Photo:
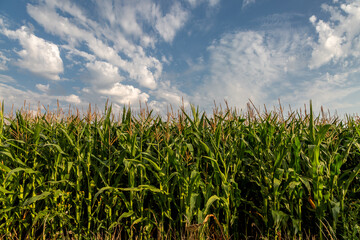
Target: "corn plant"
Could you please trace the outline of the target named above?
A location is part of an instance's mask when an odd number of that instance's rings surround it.
[[[0,238],[13,239],[39,238],[94,239],[210,239],[307,239],[313,237],[320,239],[354,239],[359,237],[359,211],[360,135],[359,118],[350,116],[346,120],[324,115],[316,116],[310,102],[310,112],[290,112],[286,117],[281,106],[278,110],[262,112],[249,103],[247,112],[237,112],[226,105],[225,109],[215,107],[211,118],[192,105],[189,112],[182,106],[176,114],[171,110],[166,117],[153,114],[152,110],[142,108],[138,114],[126,107],[119,113],[114,112],[111,105],[106,104],[104,113],[91,109],[91,104],[86,112],[81,113],[76,109],[66,114],[60,107],[52,112],[48,108],[35,114],[24,107],[18,110],[15,115],[4,113],[4,102],[0,110]]]

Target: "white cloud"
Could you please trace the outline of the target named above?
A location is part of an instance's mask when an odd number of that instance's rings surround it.
[[[318,39],[314,47],[309,65],[310,69],[318,68],[330,62],[336,63],[344,60],[349,57],[353,57],[357,58],[360,57],[360,1],[346,1],[345,3],[332,6],[325,4],[322,7],[325,11],[330,13],[330,17],[328,21],[318,20],[316,16],[311,16],[310,21],[314,26],[318,35]],[[338,3],[338,1],[334,1],[334,3]]]
[[[194,93],[196,101],[212,105],[214,100],[219,103],[227,100],[232,105],[245,107],[249,98],[254,102],[263,103],[267,102],[269,98],[273,97],[282,81],[286,82],[285,80],[289,74],[296,74],[305,64],[304,56],[297,53],[304,50],[308,42],[307,38],[301,33],[293,33],[281,30],[274,30],[267,32],[253,32],[255,31],[237,32],[225,35],[219,40],[214,42],[208,49],[210,56],[210,75],[206,78],[200,88]]]
[[[177,89],[176,87],[172,86],[171,85],[169,81],[164,81],[159,84],[159,88],[155,90],[150,92],[151,96],[154,96],[154,100],[150,101],[147,105],[152,109],[158,114],[159,114],[164,117],[166,116],[168,112],[166,112],[171,110],[171,107],[176,111],[181,107],[183,106],[187,109],[190,105],[189,99],[191,98],[191,97]],[[176,114],[178,112],[173,112]]]
[[[183,27],[188,18],[189,14],[187,11],[182,8],[180,4],[174,4],[171,9],[169,13],[168,13],[163,17],[157,20],[157,22],[155,26],[157,30],[162,37],[166,42],[172,42],[178,30]]]
[[[6,112],[10,110],[13,104],[14,109],[19,109],[24,106],[24,101],[26,101],[26,105],[30,104],[30,108],[33,110],[36,110],[39,103],[48,106],[56,107],[58,99],[60,102],[60,107],[67,107],[68,105],[64,103],[76,104],[76,107],[80,107],[83,102],[81,101],[79,96],[73,94],[69,95],[58,95],[52,96],[44,92],[37,93],[30,90],[22,90],[21,88],[12,86],[8,83],[0,83],[0,101],[4,100]]]
[[[82,39],[87,39],[92,37],[92,34],[85,29],[78,27],[72,22],[70,18],[66,18],[59,15],[54,7],[50,5],[40,4],[42,5],[35,5],[27,4],[27,11],[30,16],[45,28],[45,30],[55,35],[57,35],[69,42],[70,46],[71,45],[77,46]],[[77,17],[76,20],[80,20]]]
[[[89,101],[93,103],[93,100],[98,101],[99,99],[104,100],[108,98],[110,99],[110,101],[116,104],[131,104],[131,106],[138,106],[139,101],[144,102],[148,101],[149,95],[134,87],[130,85],[124,85],[120,83],[124,78],[119,74],[119,68],[107,62],[99,61],[91,62],[86,64],[89,74],[85,81],[89,81],[90,87],[82,89],[82,91]]]
[[[35,84],[36,88],[42,92],[48,92],[49,88],[50,85],[48,83],[47,85],[41,84],[36,84],[36,86]]]
[[[159,6],[154,3],[150,0],[134,1],[115,1],[115,2],[103,0],[96,0],[97,5],[101,16],[106,22],[110,24],[112,30],[121,28],[121,32],[134,38],[144,47],[150,47],[154,48],[156,40],[156,37],[149,34],[144,31],[143,30],[144,25],[148,25],[152,26],[156,21],[157,18],[161,16]]]
[[[189,97],[188,95],[182,92],[175,87],[171,85],[169,81],[165,81],[160,84],[159,88],[155,91],[151,92],[156,98],[159,102],[163,102],[163,104],[170,104],[175,107],[181,106],[184,100],[184,105],[187,106],[191,103],[188,102]]]
[[[91,62],[86,64],[86,66],[90,74],[89,79],[90,80],[93,87],[98,88],[108,88],[108,87],[113,85],[113,84],[122,80],[122,78],[119,74],[119,68],[109,63],[101,61],[94,61],[96,62]]]
[[[122,11],[121,19],[120,24],[126,33],[129,34],[137,36],[139,36],[143,34],[143,32],[140,26],[137,21],[136,13],[136,9],[134,8],[127,8],[126,11]]]
[[[5,106],[10,106],[13,104],[16,109],[20,109],[23,105],[24,101],[25,100],[33,105],[37,103],[36,101],[40,99],[42,97],[38,94],[30,91],[24,91],[13,87],[7,84],[1,83],[0,84],[0,101],[4,100],[5,104]]]
[[[4,34],[9,38],[18,39],[23,48],[23,50],[17,52],[21,58],[16,62],[19,66],[29,71],[46,78],[53,80],[60,80],[59,74],[63,73],[63,64],[58,47],[54,44],[47,41],[32,34],[27,27],[24,26],[19,29],[15,31],[10,30],[5,28],[2,29]]]
[[[124,79],[129,83],[134,80],[142,87],[148,88],[151,93],[159,94],[162,96],[154,96],[155,101],[149,102],[155,105],[179,102],[181,93],[174,88],[164,89],[159,81],[162,74],[162,62],[145,48],[154,48],[157,41],[172,42],[177,33],[185,24],[189,16],[189,12],[183,8],[181,4],[176,2],[169,5],[167,9],[151,0],[135,1],[112,1],[96,0],[95,3],[99,6],[99,15],[93,15],[74,3],[67,0],[62,1],[50,0],[41,0],[27,5],[27,13],[49,33],[60,38],[64,42],[61,48],[66,53],[66,58],[74,64],[83,65],[81,70],[85,86],[75,94],[68,96],[56,96],[59,100],[76,104],[83,104],[87,101],[97,103],[104,101],[108,97],[116,104],[130,104],[135,107],[140,102],[147,102],[150,98],[149,94],[133,86],[123,84]],[[49,85],[37,84],[37,88],[41,94],[32,92],[36,98],[45,94],[50,94]],[[215,6],[219,0],[207,0],[209,6]],[[44,99],[48,100],[50,96]],[[82,60],[86,60],[85,64]]]
[[[69,43],[68,48],[74,48],[71,53],[85,55],[78,51],[78,45],[85,44],[96,57],[118,67],[122,70],[128,73],[131,78],[139,82],[139,84],[153,90],[156,86],[156,80],[161,75],[162,67],[161,63],[156,58],[147,56],[142,47],[127,40],[119,28],[110,28],[107,26],[101,25],[85,17],[83,13],[79,10],[71,12],[67,7],[63,7],[69,5],[68,1],[64,0],[64,4],[52,4],[55,2],[49,0],[38,5],[32,5],[28,4],[27,8],[29,15],[35,19],[40,24],[49,32],[60,37]],[[73,18],[61,16],[57,9],[61,10],[61,12],[69,13]],[[152,41],[144,36],[141,41],[146,41],[148,45]],[[125,58],[120,56],[120,54],[125,55]]]
[[[79,97],[79,96],[72,94],[70,95],[65,97],[61,97],[61,98],[63,101],[67,101],[69,103],[74,104],[76,105],[81,103],[81,101]]]
[[[187,0],[192,7],[196,7],[200,2],[199,0]]]
[[[84,51],[79,50],[68,45],[62,45],[61,48],[65,49],[69,52],[67,52],[67,57],[70,59],[72,59],[73,56],[79,56],[87,60],[88,61],[95,61],[96,59],[96,57],[95,56]]]
[[[8,69],[7,66],[7,62],[11,59],[7,58],[0,50],[0,71],[4,71]]]
[[[0,74],[0,82],[5,83],[14,83],[16,82],[14,78],[10,76],[6,75]]]
[[[212,7],[217,5],[218,3],[219,5],[220,0],[209,0],[209,5]]]
[[[212,7],[213,7],[217,5],[220,1],[221,0],[187,0],[191,6],[192,8],[193,6],[193,8],[198,6],[200,4],[204,2],[207,2],[211,8]]]
[[[103,95],[110,96],[113,101],[120,104],[126,104],[135,105],[139,104],[139,100],[141,102],[147,102],[149,95],[145,93],[142,93],[140,90],[129,85],[123,85],[119,83],[115,83],[112,88],[98,91]]]
[[[243,0],[242,8],[244,8],[251,4],[254,4],[256,0]]]
[[[349,78],[359,76],[359,68],[358,70],[344,71],[333,75],[328,73],[316,78],[314,78],[308,81],[304,81],[289,88],[288,94],[284,94],[282,98],[281,97],[282,102],[290,103],[293,109],[300,108],[304,104],[312,100],[314,109],[319,110],[322,105],[326,109],[336,110],[340,113],[345,113],[344,109],[351,107],[353,110],[358,109],[360,105],[358,101],[352,99],[351,95],[356,93],[360,91],[360,86],[355,82],[349,81]]]

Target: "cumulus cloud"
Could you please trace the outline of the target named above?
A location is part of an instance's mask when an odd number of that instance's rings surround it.
[[[89,79],[91,82],[92,86],[96,87],[97,88],[106,88],[122,80],[122,78],[119,74],[119,68],[109,63],[101,61],[93,61],[95,62],[90,62],[86,64],[86,66],[90,74]]]
[[[127,104],[136,105],[140,102],[145,102],[149,101],[149,94],[134,86],[128,85],[134,80],[141,86],[153,93],[156,92],[164,96],[154,96],[158,101],[150,102],[154,106],[159,106],[167,101],[174,102],[179,100],[174,91],[158,92],[157,88],[162,72],[162,62],[145,49],[154,47],[157,41],[172,42],[177,33],[184,25],[188,18],[188,12],[178,3],[170,4],[168,9],[164,8],[151,0],[137,1],[110,1],[96,0],[95,3],[99,6],[99,15],[91,15],[78,5],[67,0],[62,1],[48,0],[41,0],[37,2],[27,4],[27,13],[49,33],[60,38],[64,43],[61,47],[66,55],[67,59],[76,64],[83,65],[81,76],[85,86],[75,94],[64,97],[58,96],[59,100],[82,104],[87,101],[96,102],[109,98],[116,104]],[[49,85],[37,84],[37,89],[44,94],[50,94]],[[215,5],[218,0],[210,0],[208,5]],[[148,30],[150,26],[152,31],[144,31],[144,26]],[[126,80],[127,84],[122,83]]]
[[[112,88],[108,89],[101,90],[99,91],[100,93],[111,97],[111,99],[117,103],[121,104],[125,104],[136,105],[140,102],[147,102],[149,95],[145,93],[141,92],[142,91],[130,85],[123,85],[119,83],[115,83]]]
[[[328,21],[318,19],[315,15],[310,17],[310,21],[314,26],[318,35],[318,39],[314,47],[309,65],[310,69],[318,68],[330,62],[337,63],[346,59],[349,57],[354,57],[358,58],[360,54],[360,5],[359,1],[346,1],[340,4],[336,0],[334,7],[327,4],[322,5],[323,10],[329,13],[330,17]]]
[[[68,102],[68,103],[77,105],[81,103],[80,97],[74,94],[71,94],[71,95],[63,97],[61,97],[61,100]]]
[[[36,36],[30,32],[29,28],[22,26],[21,28],[15,31],[10,30],[6,28],[2,29],[3,33],[9,38],[18,40],[23,48],[23,49],[16,53],[21,57],[17,62],[19,66],[29,71],[46,78],[53,80],[60,80],[59,74],[63,73],[63,63],[60,54],[59,48],[54,44]]]
[[[162,62],[168,62],[166,58],[157,58],[149,48],[154,49],[156,44],[161,41],[171,43],[180,29],[183,28],[189,17],[189,11],[183,7],[183,3],[175,2],[168,5],[163,5],[153,0],[131,1],[116,1],[94,0],[94,4],[98,6],[98,15],[89,14],[88,10],[70,1],[40,0],[40,1],[27,4],[27,13],[49,33],[60,38],[63,43],[61,47],[67,59],[81,67],[80,77],[85,85],[73,97],[61,98],[65,101],[72,99],[72,103],[99,102],[109,97],[117,104],[127,104],[136,105],[140,102],[149,102],[150,94],[154,94],[153,99],[149,104],[160,107],[165,104],[178,102],[181,94],[175,88],[164,90],[161,77],[163,69]],[[217,5],[220,0],[200,0],[212,7]],[[49,93],[46,85],[38,84],[37,89],[44,93]],[[135,80],[140,88],[129,85]]]
[[[94,62],[90,62],[86,64],[87,70],[88,68],[89,75],[86,79],[86,81],[90,81],[90,88],[84,88],[83,91],[86,95],[102,96],[104,98],[110,98],[111,101],[116,104],[129,104],[136,107],[139,103],[139,101],[144,103],[148,101],[149,97],[148,93],[141,92],[141,90],[130,85],[124,85],[120,83],[124,79],[119,73],[119,68],[107,62],[99,61]]]

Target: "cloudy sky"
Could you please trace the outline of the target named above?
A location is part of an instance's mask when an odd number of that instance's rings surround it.
[[[271,107],[278,104],[278,99],[286,106],[290,104],[293,109],[301,107],[312,99],[315,107],[323,106],[340,114],[360,113],[360,0],[162,0],[1,0],[0,5],[0,99],[4,100],[7,108],[23,106],[24,100],[36,107],[39,101],[44,105],[55,106],[58,99],[62,106],[74,105],[82,108],[90,103],[102,107],[108,98],[116,108],[129,104],[135,109],[139,107],[139,102],[146,103],[156,111],[166,111],[167,106],[178,107],[183,99],[185,105],[192,103],[202,110],[210,111],[215,103],[223,104],[225,99],[231,107],[244,108],[249,99],[257,105]]]

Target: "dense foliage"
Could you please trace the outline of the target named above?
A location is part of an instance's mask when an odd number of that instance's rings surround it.
[[[261,113],[252,108],[245,114],[239,114],[227,108],[223,111],[215,109],[212,118],[191,107],[191,114],[183,109],[176,114],[169,114],[166,121],[144,109],[136,116],[128,109],[124,109],[117,119],[109,106],[103,115],[88,110],[87,114],[65,114],[61,111],[33,114],[28,111],[18,111],[15,116],[0,115],[0,237],[19,239],[30,238],[81,238],[106,239],[112,237],[124,239],[148,239],[152,238],[169,239],[311,239],[360,239],[360,159],[359,155],[360,127],[357,118],[349,118],[345,121],[327,117],[314,117],[310,104],[310,113],[293,112],[284,118],[282,111]]]

